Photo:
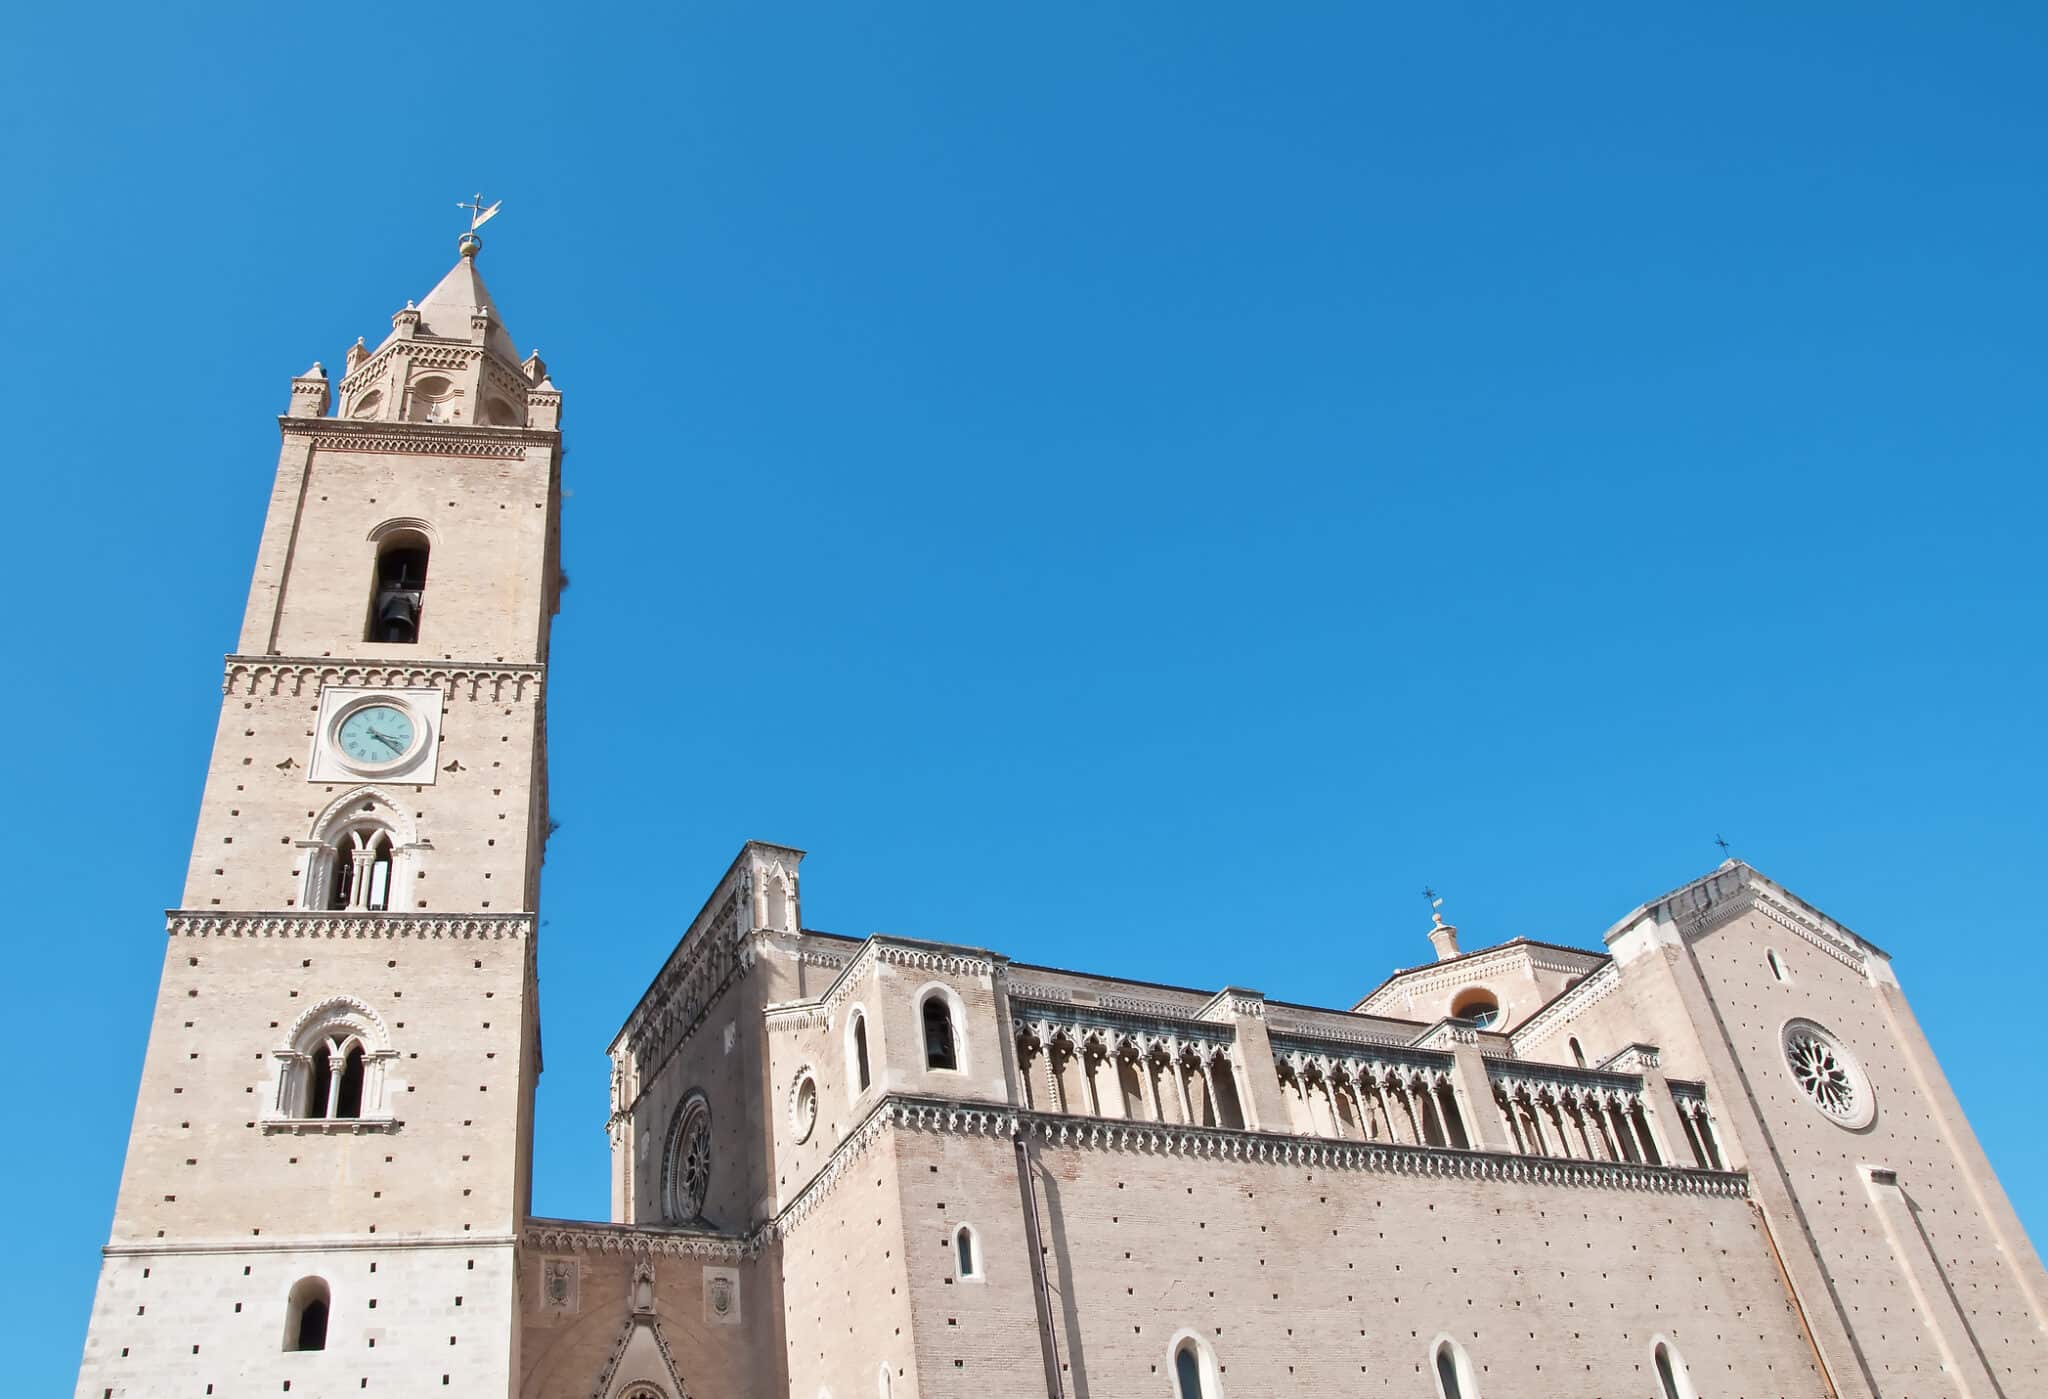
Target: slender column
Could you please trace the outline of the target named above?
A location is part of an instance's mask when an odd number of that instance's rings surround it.
[[[1341,1115],[1338,1110],[1335,1089],[1331,1082],[1331,1069],[1326,1065],[1322,1074],[1322,1086],[1328,1114],[1329,1136],[1341,1139],[1343,1135]]]
[[[326,1109],[323,1115],[330,1120],[335,1117],[339,1094],[346,1071],[346,1059],[336,1043],[330,1039],[328,1043],[329,1063],[328,1095]]]
[[[1164,1120],[1153,1077],[1150,1055],[1150,1047],[1141,1043],[1137,1066],[1142,1102],[1149,1121],[1159,1122]]]
[[[1170,1065],[1176,1088],[1183,1124],[1195,1125],[1195,1118],[1187,1089],[1185,1072],[1182,1062],[1182,1048],[1177,1041],[1172,1042]]]
[[[1713,1125],[1711,1114],[1702,1103],[1695,1120],[1698,1132],[1707,1152],[1710,1167],[1719,1171],[1728,1169],[1725,1156],[1721,1150]]]
[[[1537,1148],[1537,1154],[1554,1157],[1560,1153],[1552,1149],[1540,1105],[1533,1091],[1524,1089],[1521,1096]]]
[[[1627,1146],[1633,1160],[1639,1163],[1647,1163],[1647,1159],[1631,1119],[1631,1104],[1624,1100],[1615,1106],[1614,1111],[1620,1122]]]
[[[1204,1053],[1198,1056],[1198,1064],[1204,1086],[1208,1115],[1215,1120],[1206,1125],[1221,1126],[1221,1115],[1218,1109],[1212,1072],[1212,1059]]]

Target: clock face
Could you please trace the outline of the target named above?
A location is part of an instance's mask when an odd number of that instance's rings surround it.
[[[336,745],[348,759],[361,766],[387,766],[411,754],[418,732],[412,718],[400,708],[387,704],[370,704],[354,710],[345,717],[335,731]]]

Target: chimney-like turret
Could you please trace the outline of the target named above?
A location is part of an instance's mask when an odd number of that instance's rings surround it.
[[[1440,912],[1432,912],[1433,925],[1428,935],[1439,961],[1449,960],[1460,956],[1456,927],[1445,923]]]

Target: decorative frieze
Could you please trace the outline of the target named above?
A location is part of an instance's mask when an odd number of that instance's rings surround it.
[[[1306,1021],[1282,1015],[1268,1015],[1268,1024],[1270,1034],[1310,1039],[1320,1039],[1364,1047],[1404,1047],[1413,1043],[1412,1036],[1379,1033]]]
[[[942,947],[913,946],[877,939],[873,944],[877,960],[923,972],[956,976],[995,977],[1000,964],[995,957]]]
[[[532,447],[554,448],[559,434],[547,430],[511,427],[461,426],[442,423],[427,424],[379,423],[375,431],[367,431],[361,423],[344,419],[282,418],[285,436],[313,439],[318,450],[522,460]]]
[[[606,1255],[628,1257],[691,1257],[742,1262],[757,1256],[765,1235],[760,1229],[746,1236],[728,1235],[663,1228],[530,1217],[521,1238],[525,1247],[540,1253]]]
[[[193,910],[168,910],[166,917],[169,936],[258,938],[479,939],[531,938],[534,926],[533,915],[523,913],[485,914],[436,914],[298,911],[290,912],[217,912]]]
[[[448,698],[500,702],[516,702],[539,697],[545,679],[545,666],[518,664],[439,663],[422,660],[363,660],[229,655],[226,659],[222,693],[232,696],[316,696],[324,686],[342,686],[387,689],[421,689],[438,687]]]

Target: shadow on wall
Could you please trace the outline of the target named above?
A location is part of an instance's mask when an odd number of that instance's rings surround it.
[[[1971,1312],[1965,1308],[1923,1220],[1921,1207],[1902,1187],[1899,1193],[1903,1198],[1910,1218],[1942,1284],[1989,1382],[2000,1399],[2009,1399],[1983,1346],[1970,1322]]]
[[[1051,1237],[1054,1270],[1047,1284],[1057,1295],[1068,1351],[1066,1358],[1072,1380],[1071,1393],[1077,1397],[1089,1394],[1084,1348],[1081,1340],[1079,1311],[1066,1280],[1074,1276],[1058,1180],[1051,1172],[1045,1169],[1033,1152],[1030,1162],[1045,1209]]]

